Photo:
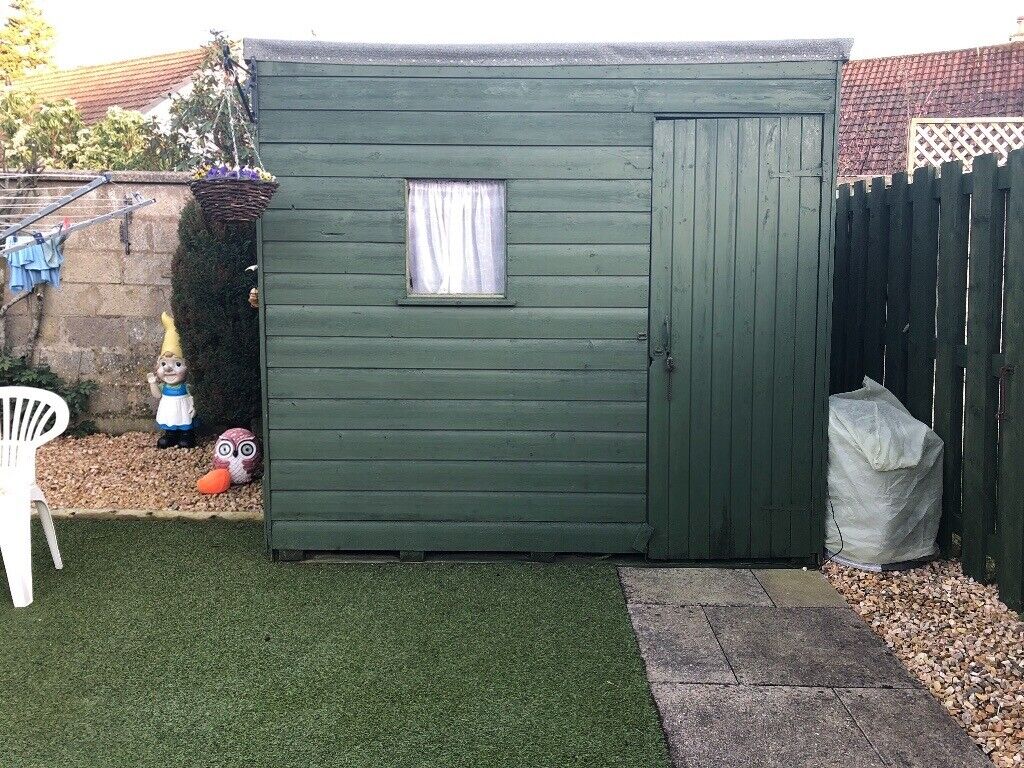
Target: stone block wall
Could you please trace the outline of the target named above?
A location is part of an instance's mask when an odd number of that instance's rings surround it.
[[[70,235],[65,246],[61,288],[46,287],[34,359],[48,364],[66,379],[90,378],[100,384],[90,403],[91,416],[102,430],[116,433],[136,429],[153,430],[153,408],[145,378],[159,352],[163,331],[158,315],[170,309],[171,259],[178,245],[177,226],[180,212],[190,198],[187,174],[115,172],[111,182],[88,196],[105,200],[104,207],[111,210],[133,191],[157,202],[134,213],[129,229],[130,253],[121,239],[121,219],[115,219]],[[32,327],[31,298],[13,306],[0,325],[5,352],[24,355]],[[4,301],[11,299],[4,267]]]

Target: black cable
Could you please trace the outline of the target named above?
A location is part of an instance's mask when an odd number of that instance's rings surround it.
[[[845,547],[845,543],[840,526],[838,524],[832,502],[829,500],[829,506],[832,513],[832,518],[840,537],[840,543],[841,545],[838,551],[829,555],[829,556],[822,565],[823,568],[835,559],[842,552]]]

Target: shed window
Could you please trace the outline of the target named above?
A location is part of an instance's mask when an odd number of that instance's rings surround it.
[[[408,289],[411,296],[504,296],[506,282],[505,243],[506,197],[504,181],[409,180],[408,185],[407,237],[408,241]]]

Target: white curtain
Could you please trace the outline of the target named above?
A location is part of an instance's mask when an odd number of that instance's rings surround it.
[[[503,182],[487,181],[414,180],[409,182],[408,209],[409,275],[412,294],[458,295],[463,294],[488,295],[505,295],[505,187]]]

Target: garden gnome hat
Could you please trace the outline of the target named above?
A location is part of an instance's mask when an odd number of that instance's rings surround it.
[[[163,357],[174,357],[183,358],[184,356],[182,351],[180,337],[173,320],[172,316],[164,311],[161,316],[161,321],[165,330],[160,356]]]

